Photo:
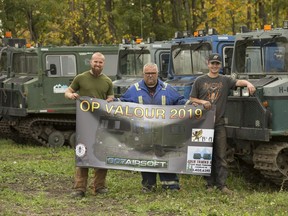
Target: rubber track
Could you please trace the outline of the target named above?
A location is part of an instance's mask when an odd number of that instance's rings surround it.
[[[277,163],[277,158],[280,152],[285,149],[288,149],[288,143],[278,142],[280,143],[273,142],[268,145],[266,144],[261,144],[254,150],[253,159],[254,164],[254,168],[260,171],[264,176],[266,178],[270,180],[276,184],[282,186],[280,187],[286,186],[287,188],[288,184],[288,180],[287,171],[288,164],[286,165],[284,169],[279,167]]]
[[[36,131],[32,129],[36,126],[61,126],[64,130],[66,125],[67,126],[74,126],[74,128],[76,124],[76,120],[74,119],[51,118],[44,118],[36,117],[34,118],[27,118],[20,120],[19,120],[17,124],[12,126],[18,133],[18,134],[13,133],[12,135],[14,136],[18,136],[18,140],[23,140],[23,142],[30,142],[35,143],[35,144],[49,147],[49,145],[48,140],[38,135]],[[10,131],[6,128],[10,127],[4,124],[2,126],[0,123],[0,129],[5,129],[5,132],[7,132],[7,137],[11,136]]]
[[[1,120],[0,123],[0,137],[3,138],[10,138],[12,136],[12,132],[10,126],[9,126],[7,121]]]

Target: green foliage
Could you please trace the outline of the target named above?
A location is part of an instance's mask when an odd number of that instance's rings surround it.
[[[66,0],[62,1],[54,0],[45,1],[37,0],[2,0],[0,3],[0,18],[2,26],[0,26],[0,32],[12,31],[14,37],[26,38],[34,44],[50,45],[48,44],[59,45],[100,44],[112,44],[119,43],[124,35],[132,37],[153,37],[157,40],[168,40],[172,38],[175,31],[183,31],[188,30],[192,32],[201,29],[216,28],[219,34],[235,34],[239,31],[239,27],[245,25],[251,29],[262,28],[264,24],[272,24],[276,27],[282,26],[283,20],[288,19],[287,8],[288,2],[284,0],[274,1],[266,0],[262,1],[242,0],[219,0],[207,1],[185,0],[98,0]]]
[[[72,192],[74,169],[74,151],[67,147],[56,149],[34,146],[16,144],[9,140],[0,140],[1,149],[0,154],[1,161],[0,166],[0,209],[1,215],[88,215],[110,215],[160,215],[192,215],[208,216],[229,215],[259,216],[274,215],[283,216],[288,214],[287,202],[288,191],[279,192],[273,185],[254,184],[246,180],[244,174],[231,174],[228,179],[228,185],[235,191],[232,196],[223,195],[216,190],[209,194],[205,190],[205,183],[202,176],[180,175],[181,190],[179,192],[163,191],[158,187],[156,193],[146,194],[141,193],[141,178],[138,172],[115,170],[109,170],[107,179],[107,183],[110,191],[107,195],[92,196],[90,188],[86,197],[80,200],[74,200],[68,195]]]

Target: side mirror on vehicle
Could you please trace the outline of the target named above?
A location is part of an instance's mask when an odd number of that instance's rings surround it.
[[[57,68],[55,64],[50,64],[50,68],[46,70],[45,71],[46,76],[51,75],[56,75],[57,73]]]

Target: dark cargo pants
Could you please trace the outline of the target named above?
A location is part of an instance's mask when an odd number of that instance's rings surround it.
[[[88,178],[89,168],[76,167],[75,180],[74,188],[75,190],[79,190],[85,192],[86,192],[87,188],[87,184]],[[94,168],[93,171],[94,171],[93,178],[93,192],[95,193],[97,189],[105,187],[105,182],[107,174],[108,169],[102,169]]]
[[[167,189],[180,189],[178,176],[174,173],[159,173],[160,181],[162,185],[162,188]],[[147,188],[149,189],[153,189],[151,188],[156,187],[157,175],[157,173],[147,172],[141,172],[142,178],[142,186]]]

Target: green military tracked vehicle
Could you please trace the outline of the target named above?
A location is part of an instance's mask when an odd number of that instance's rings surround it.
[[[26,48],[26,46],[18,46],[18,42],[14,43],[12,37],[10,40],[6,40],[0,51],[0,136],[11,138],[22,143],[26,141],[32,142],[46,146],[62,146],[65,142],[73,146],[75,138],[76,108],[75,101],[68,100],[64,98],[64,92],[76,75],[90,69],[89,63],[91,56],[94,52],[101,52],[105,55],[106,59],[105,67],[103,73],[114,79],[116,75],[117,67],[118,46],[111,45],[83,46],[40,47],[32,48]]]
[[[248,96],[247,88],[237,89],[229,98],[225,116],[228,141],[230,145],[229,151],[231,156],[236,156],[251,164],[258,170],[268,179],[279,185],[288,185],[288,120],[287,122],[288,111],[288,21],[286,21],[283,28],[260,30],[252,32],[241,33],[236,36],[232,64],[232,76],[242,79],[247,79],[253,83],[256,88],[256,92],[254,96]]]

